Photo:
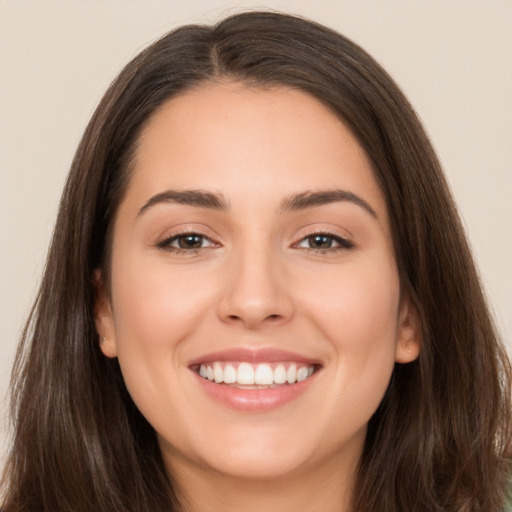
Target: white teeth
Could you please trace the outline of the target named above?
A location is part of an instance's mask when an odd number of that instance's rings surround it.
[[[207,379],[218,384],[224,383],[245,386],[268,386],[288,384],[293,384],[304,381],[314,373],[314,366],[310,365],[306,366],[293,363],[280,363],[273,369],[271,364],[266,363],[258,364],[251,364],[246,362],[234,363],[213,362],[206,364],[201,364],[199,368],[199,375],[203,378]]]
[[[275,368],[274,372],[274,376],[273,379],[275,384],[283,384],[285,383],[287,379],[287,375],[285,367],[283,365],[279,365]]]
[[[304,380],[308,377],[308,368],[306,367],[300,367],[297,371],[296,378],[298,383]]]
[[[251,365],[247,363],[241,363],[237,370],[237,383],[245,385],[252,385],[255,383],[254,378],[254,371]]]
[[[273,372],[270,366],[266,364],[261,364],[256,367],[255,375],[254,378],[255,384],[264,385],[270,385],[274,383],[274,377]]]
[[[228,364],[224,369],[224,383],[229,384],[237,382],[237,372],[235,368],[231,365]]]
[[[213,371],[214,379],[216,383],[222,383],[224,380],[224,373],[219,363],[215,363],[213,367]]]
[[[287,373],[287,382],[290,384],[294,383],[296,380],[296,366],[294,365],[292,365],[288,368]]]

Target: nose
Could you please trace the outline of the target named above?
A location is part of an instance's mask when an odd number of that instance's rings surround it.
[[[283,262],[270,250],[248,250],[231,261],[224,283],[223,292],[218,304],[218,315],[223,322],[240,325],[248,329],[254,330],[264,328],[271,325],[282,325],[292,318],[294,311],[294,306],[292,298],[293,284],[288,282],[287,275]]]

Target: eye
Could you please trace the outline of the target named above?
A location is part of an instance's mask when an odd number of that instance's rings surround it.
[[[163,240],[157,244],[158,248],[176,252],[178,253],[183,252],[193,253],[203,249],[215,246],[216,244],[206,236],[196,233],[184,233],[180,234],[177,234]]]
[[[305,237],[295,244],[295,247],[321,252],[327,252],[346,249],[350,249],[354,247],[354,244],[348,240],[340,236],[327,233],[315,233]]]

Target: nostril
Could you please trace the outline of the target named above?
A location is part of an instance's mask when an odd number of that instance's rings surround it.
[[[263,323],[275,323],[281,321],[283,318],[283,316],[279,314],[273,314],[264,316],[260,316],[254,315],[254,317],[241,315],[235,315],[233,314],[226,317],[227,321],[234,323],[241,322],[249,326],[255,325],[259,325]]]

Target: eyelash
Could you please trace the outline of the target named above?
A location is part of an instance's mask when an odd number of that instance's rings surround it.
[[[176,233],[165,239],[157,243],[156,246],[157,248],[171,252],[178,255],[191,255],[196,254],[203,250],[211,248],[210,247],[190,248],[185,248],[175,247],[170,244],[177,241],[183,237],[195,237],[199,238],[203,241],[209,241],[213,247],[217,245],[208,237],[197,232],[193,231],[184,231],[182,232]]]
[[[301,247],[307,252],[312,252],[318,254],[332,253],[347,250],[353,249],[355,246],[355,244],[349,240],[337,234],[326,231],[319,231],[308,234],[292,245],[292,247],[297,247],[301,243],[312,239],[316,237],[323,237],[330,240],[338,245],[335,247],[330,247],[322,249],[321,248],[305,247]]]
[[[176,233],[169,237],[157,243],[155,247],[179,255],[193,255],[219,245],[206,236],[194,231],[183,231],[185,232]],[[356,245],[349,240],[340,236],[340,235],[324,231],[314,232],[302,237],[299,241],[292,244],[292,248],[300,248],[309,253],[322,254],[330,253],[353,249]],[[176,242],[183,237],[195,237],[199,238],[203,241],[209,241],[212,245],[207,247],[191,248],[182,248],[173,246],[172,243]],[[323,237],[330,240],[338,246],[325,248],[303,247],[299,247],[301,243],[314,238],[315,237]]]

